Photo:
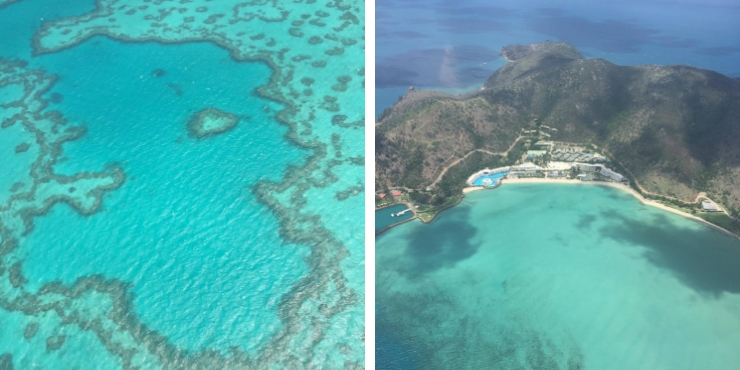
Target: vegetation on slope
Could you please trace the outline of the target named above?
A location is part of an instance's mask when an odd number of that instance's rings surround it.
[[[505,152],[524,130],[538,129],[542,124],[553,128],[551,139],[571,142],[592,143],[609,151],[615,159],[629,171],[633,183],[637,182],[648,192],[691,202],[702,191],[725,207],[736,218],[740,217],[740,136],[740,81],[710,71],[679,65],[624,67],[599,59],[585,59],[569,44],[548,42],[542,44],[506,47],[503,53],[512,62],[500,69],[487,81],[483,90],[463,97],[457,97],[435,92],[412,91],[384,114],[376,130],[376,184],[378,188],[401,186],[422,190],[434,182],[443,170],[477,148],[494,154]],[[506,161],[493,155],[477,152],[448,170],[429,197],[429,205],[435,201],[435,196],[458,194],[468,176],[474,172]]]

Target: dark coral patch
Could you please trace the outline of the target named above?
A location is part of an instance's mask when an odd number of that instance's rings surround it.
[[[306,60],[311,59],[311,56],[307,55],[298,55],[291,58],[291,60],[295,62],[300,62]]]
[[[228,131],[234,128],[238,121],[238,117],[230,113],[222,111],[216,108],[209,108],[195,113],[187,123],[187,128],[189,136],[198,139],[223,133]]]
[[[344,48],[340,47],[336,47],[325,51],[325,54],[329,55],[334,56],[342,55],[344,52]]]
[[[63,346],[66,341],[66,336],[62,335],[58,335],[60,336],[52,337],[48,337],[46,340],[46,349],[50,351],[58,350],[59,349]]]
[[[61,103],[63,101],[64,97],[62,94],[58,93],[51,93],[49,101],[55,104]]]
[[[40,326],[39,324],[35,322],[31,322],[25,327],[24,332],[24,338],[28,340],[34,337],[38,331]]]
[[[28,151],[30,148],[30,144],[28,143],[23,143],[18,145],[17,145],[15,149],[15,153],[22,153]]]
[[[0,355],[0,369],[5,370],[14,370],[12,354],[8,353],[3,353],[5,354]]]

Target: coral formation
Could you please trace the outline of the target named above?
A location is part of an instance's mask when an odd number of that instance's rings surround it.
[[[195,113],[187,123],[187,128],[189,136],[197,139],[201,139],[206,137],[224,133],[234,128],[239,120],[235,115],[212,107]]]
[[[129,283],[96,275],[79,279],[69,287],[58,282],[46,284],[36,293],[27,292],[20,256],[12,253],[33,228],[33,218],[47,213],[56,203],[64,202],[84,216],[99,210],[105,193],[121,186],[126,178],[122,169],[115,167],[100,173],[86,172],[68,176],[54,174],[53,165],[61,159],[62,143],[83,137],[85,129],[67,124],[60,112],[47,112],[47,103],[42,97],[54,83],[54,77],[29,69],[21,62],[0,61],[0,87],[20,83],[26,92],[12,101],[1,101],[0,127],[24,126],[28,130],[23,142],[30,142],[29,154],[39,152],[28,177],[9,199],[0,199],[0,308],[29,315],[54,313],[65,323],[93,333],[108,351],[120,358],[123,368],[137,368],[140,363],[157,363],[163,367],[198,369],[225,368],[361,368],[364,356],[362,324],[346,324],[363,311],[362,284],[348,279],[345,268],[363,268],[341,265],[353,253],[362,253],[362,207],[355,207],[353,219],[361,220],[356,224],[341,223],[332,218],[340,206],[327,208],[325,200],[334,199],[350,202],[362,193],[364,154],[362,123],[364,112],[364,34],[362,2],[300,0],[287,4],[268,0],[199,3],[169,0],[99,0],[93,13],[45,23],[33,39],[35,55],[60,52],[99,34],[127,42],[178,43],[208,41],[228,50],[233,60],[263,62],[274,71],[269,84],[258,88],[256,93],[285,107],[274,114],[277,122],[289,128],[285,140],[311,153],[300,166],[291,167],[282,177],[291,181],[260,181],[250,188],[260,202],[271,210],[280,223],[280,236],[288,243],[304,246],[311,251],[306,260],[310,269],[279,302],[279,315],[282,326],[254,357],[235,347],[225,354],[208,348],[190,352],[171,344],[165,334],[149,329],[134,312]],[[236,117],[216,110],[207,110],[195,116],[194,131],[212,135],[234,127]],[[77,310],[77,302],[92,300],[111,303],[96,316]],[[343,359],[331,358],[326,348],[342,347]],[[50,348],[63,345],[65,337],[54,337]],[[179,96],[182,92],[179,86],[168,85]],[[153,77],[163,77],[166,73],[154,71]]]

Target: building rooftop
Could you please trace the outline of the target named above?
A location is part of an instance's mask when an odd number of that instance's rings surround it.
[[[703,200],[702,202],[702,206],[703,210],[710,211],[721,211],[720,207],[716,204],[708,200]]]

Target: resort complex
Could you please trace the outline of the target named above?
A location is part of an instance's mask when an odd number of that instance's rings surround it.
[[[625,169],[593,144],[586,144],[551,141],[542,141],[541,132],[538,139],[522,137],[523,141],[521,149],[514,158],[510,158],[510,165],[481,169],[467,177],[462,185],[462,194],[441,198],[434,193],[446,190],[440,188],[440,184],[432,184],[421,189],[412,189],[404,187],[385,189],[376,193],[376,210],[399,206],[386,212],[391,219],[383,222],[383,227],[376,231],[381,232],[417,217],[425,222],[429,222],[440,212],[460,202],[465,194],[472,191],[497,188],[505,182],[513,183],[524,182],[592,183],[602,185],[615,186],[631,193],[646,203],[719,227],[724,231],[732,229],[726,220],[731,220],[728,212],[702,193],[692,202],[648,192],[624,174],[619,172]],[[412,212],[414,216],[398,217]]]
[[[469,186],[491,188],[497,187],[502,179],[539,178],[562,179],[576,179],[582,181],[601,181],[623,183],[628,181],[623,175],[607,167],[611,160],[593,148],[584,150],[585,145],[568,143],[558,143],[550,141],[539,141],[530,144],[530,148],[536,148],[525,152],[515,165],[496,168],[492,169],[486,168],[471,175],[465,183]]]

